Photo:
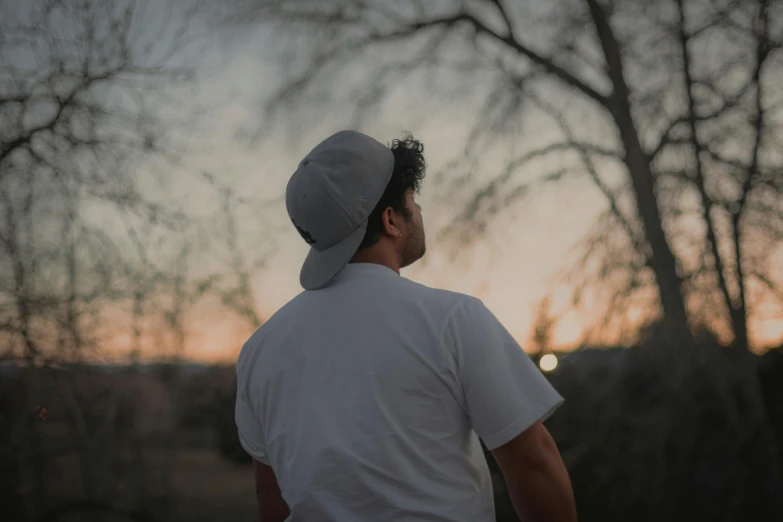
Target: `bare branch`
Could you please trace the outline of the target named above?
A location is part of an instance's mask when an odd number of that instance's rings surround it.
[[[453,29],[462,24],[466,23],[482,34],[518,53],[568,85],[580,91],[590,99],[602,105],[606,105],[606,97],[556,63],[554,59],[545,57],[519,42],[511,33],[506,36],[499,35],[476,17],[464,11],[451,15],[431,18],[406,24],[394,30],[373,30],[364,35],[346,42],[326,51],[315,59],[309,69],[298,78],[284,87],[283,91],[295,91],[303,88],[319,69],[323,68],[339,57],[351,52],[365,49],[371,45],[382,44],[409,39],[414,35],[436,29],[441,30]],[[281,16],[286,20],[290,13]],[[345,23],[345,19],[339,18],[341,23]]]
[[[508,36],[510,40],[516,41],[516,37],[514,28],[511,20],[506,10],[503,5],[503,0],[491,0],[494,5],[496,6],[502,17],[506,26],[508,32]]]
[[[619,152],[608,150],[589,144],[575,142],[571,129],[560,111],[553,106],[536,97],[535,101],[556,121],[561,131],[567,138],[567,143],[573,145],[578,152],[581,160],[590,177],[609,203],[611,213],[617,219],[633,245],[642,251],[646,250],[644,242],[634,230],[629,221],[620,209],[615,195],[612,191],[600,177],[591,156],[595,154],[623,161],[623,154]]]
[[[511,36],[503,37],[497,34],[476,18],[469,15],[465,14],[457,17],[457,20],[463,19],[471,23],[476,29],[498,41],[505,43],[508,47],[516,51],[530,60],[536,65],[541,67],[550,74],[556,77],[569,86],[576,89],[593,101],[604,107],[608,106],[608,101],[607,97],[588,85],[588,84],[560,66],[551,58],[547,58],[520,43]]]
[[[725,264],[721,254],[715,229],[715,223],[712,215],[713,201],[707,192],[702,157],[703,147],[698,134],[696,114],[696,105],[694,91],[694,84],[692,76],[691,53],[689,46],[690,37],[686,32],[686,21],[683,0],[676,0],[679,12],[679,41],[683,66],[684,78],[688,102],[688,123],[690,130],[690,137],[695,164],[694,182],[700,194],[703,211],[703,219],[706,229],[707,240],[710,246],[720,291],[722,293],[726,309],[731,315],[735,330],[740,327],[737,323],[740,319],[734,313],[735,305],[728,287]],[[739,341],[746,344],[746,338]],[[741,320],[744,323],[744,316]]]

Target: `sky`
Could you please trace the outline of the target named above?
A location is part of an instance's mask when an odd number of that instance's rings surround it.
[[[594,225],[596,219],[607,203],[589,179],[577,178],[539,186],[494,220],[484,235],[458,252],[435,240],[450,214],[442,196],[447,184],[435,178],[448,162],[459,156],[470,129],[475,105],[433,97],[426,84],[410,84],[356,124],[348,124],[345,105],[310,106],[303,104],[295,115],[282,112],[272,126],[260,108],[279,80],[280,68],[273,51],[276,43],[264,40],[263,35],[230,45],[209,47],[202,60],[197,97],[184,100],[208,108],[205,119],[185,133],[186,160],[167,180],[164,197],[208,221],[214,216],[218,203],[213,190],[198,182],[196,172],[208,171],[222,184],[253,201],[280,201],[266,208],[236,208],[243,249],[250,259],[274,247],[263,268],[255,271],[252,286],[260,314],[266,319],[301,291],[297,277],[308,248],[288,220],[282,200],[285,185],[302,156],[326,136],[343,128],[356,128],[386,143],[408,131],[424,143],[429,172],[419,197],[428,241],[427,257],[402,272],[403,276],[430,286],[466,293],[481,298],[526,350],[534,349],[530,339],[537,307],[543,298],[550,298],[556,321],[552,339],[554,349],[570,349],[580,344],[586,328],[597,324],[597,309],[587,306],[575,311],[571,305],[571,288],[563,281],[564,272],[571,268],[579,252],[575,247]],[[186,359],[232,362],[251,331],[248,324],[225,310],[215,299],[204,299],[193,308],[186,324]],[[505,143],[488,144],[487,159],[473,173],[476,180],[485,180],[503,167]],[[522,150],[551,139],[544,126],[530,118],[513,144]],[[771,311],[778,316],[753,330],[757,341],[765,344],[783,339],[783,320],[778,309]],[[217,261],[207,255],[197,261],[196,271],[208,272]],[[255,140],[238,139],[247,130],[260,132]],[[553,166],[539,163],[530,169],[537,175]],[[602,171],[602,175],[617,180],[623,173]],[[555,102],[567,106],[571,100],[564,98]],[[588,124],[578,131],[590,133]]]
[[[588,230],[593,219],[603,208],[603,201],[589,182],[582,180],[544,186],[494,222],[487,236],[461,250],[454,260],[452,250],[434,238],[443,224],[439,218],[443,210],[437,196],[445,187],[434,179],[434,173],[460,153],[468,127],[458,107],[436,113],[412,127],[410,118],[390,104],[382,112],[358,128],[386,144],[408,130],[424,143],[428,170],[419,198],[428,239],[428,252],[424,259],[401,272],[403,276],[426,285],[465,293],[481,298],[522,345],[526,346],[538,302],[545,296],[553,297],[553,312],[567,312],[570,293],[560,282],[560,275],[569,267],[574,255],[573,247]],[[285,184],[302,157],[323,138],[344,127],[327,119],[318,122],[294,141],[284,130],[267,134],[257,143],[241,143],[236,140],[235,129],[254,125],[253,119],[260,117],[257,104],[263,97],[262,88],[275,69],[258,58],[234,52],[229,67],[215,80],[205,82],[205,91],[218,93],[228,85],[232,86],[234,103],[223,104],[208,135],[197,139],[193,149],[201,152],[190,157],[189,164],[221,175],[222,182],[237,188],[240,193],[262,200],[274,199],[284,194]],[[280,203],[264,211],[264,216],[284,231],[275,237],[279,247],[264,269],[258,271],[253,283],[259,308],[266,318],[300,292],[299,270],[309,248],[289,224],[284,204]],[[220,360],[233,358],[248,332],[247,326],[209,307],[204,307],[189,337],[188,356],[199,359]],[[585,319],[574,313],[564,313],[555,330],[554,343],[559,346],[574,346],[579,340]],[[243,222],[245,248],[254,250],[259,230],[251,217]]]
[[[359,125],[359,129],[386,143],[408,130],[424,143],[429,175],[419,196],[428,240],[428,252],[423,260],[402,271],[403,276],[427,285],[480,297],[525,349],[532,350],[531,329],[539,302],[549,296],[553,313],[558,319],[553,332],[553,347],[566,350],[578,346],[586,328],[597,322],[594,309],[573,310],[570,299],[572,290],[563,280],[563,273],[571,267],[579,251],[575,248],[605,207],[605,200],[590,181],[579,178],[542,186],[494,220],[486,236],[464,248],[455,259],[450,249],[433,239],[442,226],[442,204],[437,197],[445,187],[431,175],[459,154],[468,130],[468,114],[458,105],[433,112],[424,119],[417,117],[420,110],[400,111],[396,103],[389,103],[379,112]],[[264,201],[282,197],[286,182],[303,156],[320,140],[343,127],[340,118],[320,118],[293,137],[284,127],[265,132],[259,141],[247,143],[236,140],[237,128],[264,127],[259,105],[275,79],[276,69],[252,45],[233,50],[229,67],[203,85],[205,93],[221,93],[230,85],[232,103],[222,103],[209,133],[195,140],[190,164],[217,174],[242,194]],[[253,282],[257,304],[263,316],[267,318],[301,291],[297,277],[308,247],[290,225],[282,201],[262,212],[282,233],[273,232],[277,246],[274,256],[256,274]],[[232,360],[250,331],[248,325],[207,305],[199,308],[188,337],[188,357],[204,360]],[[260,228],[251,215],[242,222],[245,249],[257,248],[266,229]],[[783,337],[783,320],[770,321],[755,331],[759,341],[768,343]],[[492,160],[476,176],[492,173]],[[334,107],[335,114],[343,109]]]

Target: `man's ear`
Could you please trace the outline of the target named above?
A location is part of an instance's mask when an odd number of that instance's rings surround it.
[[[400,224],[401,218],[397,212],[396,213],[392,207],[387,207],[381,215],[385,233],[393,237],[400,237],[402,232],[400,228]]]

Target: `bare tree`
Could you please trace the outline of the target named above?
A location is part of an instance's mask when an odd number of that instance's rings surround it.
[[[114,473],[112,482],[100,479],[117,465],[118,446],[128,435],[128,423],[118,429],[133,405],[128,391],[108,384],[84,363],[100,361],[105,354],[107,313],[120,311],[129,303],[137,361],[145,321],[160,310],[152,297],[173,296],[164,319],[175,334],[178,354],[182,348],[182,314],[187,266],[160,267],[149,258],[147,240],[157,232],[179,235],[189,220],[183,212],[143,189],[166,167],[170,167],[183,146],[178,137],[191,119],[175,95],[194,85],[197,50],[187,28],[193,19],[183,4],[129,0],[95,1],[35,1],[27,2],[0,1],[0,314],[2,358],[24,363],[23,400],[4,426],[0,456],[0,474],[16,469],[16,488],[20,487],[19,470],[33,467],[36,502],[28,507],[28,518],[48,506],[46,467],[53,452],[77,452],[85,496],[96,506],[120,488],[120,477]],[[68,440],[43,441],[34,407],[57,400],[61,407],[54,419],[68,427]],[[141,485],[137,499],[141,508],[148,509]]]
[[[552,331],[557,322],[557,318],[552,316],[551,307],[551,302],[549,298],[545,298],[541,300],[536,308],[536,313],[532,328],[531,343],[535,347],[538,354],[543,355],[552,349]]]
[[[191,82],[192,71],[183,61],[170,63],[184,40],[147,42],[133,41],[145,5],[137,2],[31,2],[23,4],[5,2],[0,5],[2,14],[0,118],[0,194],[3,211],[2,243],[4,278],[3,299],[7,310],[15,309],[5,325],[24,336],[23,351],[14,353],[32,360],[42,355],[36,329],[33,324],[49,307],[60,306],[62,295],[71,315],[75,313],[74,306],[88,302],[95,292],[112,290],[99,285],[110,283],[111,277],[99,270],[100,277],[81,277],[102,260],[88,257],[87,251],[100,251],[105,259],[118,253],[107,231],[85,220],[81,212],[105,204],[153,222],[172,222],[182,217],[169,212],[158,203],[142,196],[136,171],[138,157],[166,150],[174,133],[156,115],[165,99],[165,90]],[[64,266],[70,275],[63,289],[57,267]],[[64,252],[60,247],[62,237],[68,242]]]
[[[264,321],[256,300],[252,282],[253,276],[264,266],[275,249],[274,239],[276,234],[272,232],[272,227],[257,211],[270,204],[249,200],[237,195],[233,189],[219,184],[214,175],[204,172],[204,177],[220,195],[221,201],[219,219],[213,235],[220,238],[219,249],[224,252],[222,263],[226,268],[210,275],[199,283],[199,292],[209,292],[219,295],[223,304],[243,318],[252,329],[258,328]],[[265,229],[263,236],[254,238],[254,248],[248,248],[243,245],[242,234],[237,222],[237,212],[248,213]]]
[[[783,227],[779,117],[782,91],[778,86],[781,40],[781,2],[769,0],[673,0],[643,1],[571,0],[557,4],[479,0],[407,1],[401,2],[330,0],[324,2],[235,0],[226,14],[233,27],[262,24],[274,34],[282,51],[282,85],[266,106],[269,117],[307,105],[307,118],[326,115],[331,104],[345,108],[354,123],[402,89],[423,94],[414,98],[436,108],[441,98],[477,108],[465,155],[448,166],[450,178],[465,203],[448,233],[472,241],[494,216],[526,194],[538,182],[586,175],[606,199],[606,211],[585,243],[587,255],[579,266],[579,293],[609,288],[607,318],[622,314],[634,303],[657,308],[676,339],[691,339],[691,327],[705,325],[746,350],[750,346],[748,322],[757,311],[752,304],[772,300],[780,304],[782,282],[772,266]],[[511,158],[500,172],[486,180],[471,175],[492,155],[501,153]],[[421,105],[411,105],[411,113],[421,115]]]

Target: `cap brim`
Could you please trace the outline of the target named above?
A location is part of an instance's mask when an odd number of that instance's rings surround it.
[[[350,262],[363,240],[367,227],[366,220],[346,238],[332,247],[320,252],[311,248],[300,273],[300,283],[305,290],[316,290],[325,286]]]

